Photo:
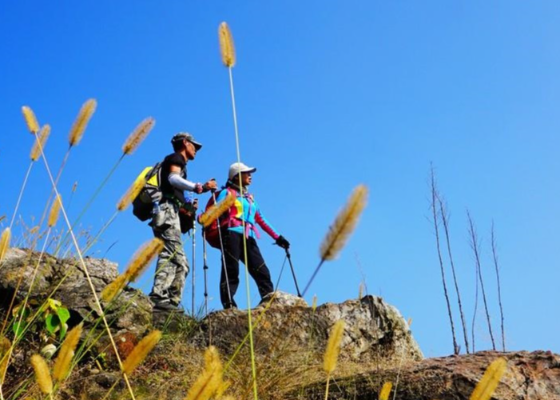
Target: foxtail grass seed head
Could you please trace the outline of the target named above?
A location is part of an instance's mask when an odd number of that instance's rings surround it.
[[[8,226],[7,228],[5,228],[0,237],[0,262],[3,260],[7,252],[10,247],[11,234],[11,230]]]
[[[58,220],[59,216],[60,209],[62,204],[62,201],[60,195],[57,195],[57,196],[54,200],[51,207],[48,220],[48,226],[51,227],[55,226]]]
[[[135,253],[124,274],[127,280],[134,282],[142,273],[149,264],[164,248],[164,242],[158,238],[153,238],[153,239],[141,246]]]
[[[124,154],[128,155],[133,153],[153,128],[155,124],[155,119],[151,117],[148,117],[140,123],[128,137],[125,142],[122,148]]]
[[[340,350],[340,347],[343,336],[345,324],[343,320],[338,320],[334,325],[331,331],[328,341],[327,347],[324,356],[324,370],[329,374],[333,372],[336,367],[337,362]]]
[[[204,227],[208,227],[210,225],[225,212],[231,208],[235,202],[235,197],[228,192],[226,196],[223,200],[212,206],[205,212],[200,216],[200,222]]]
[[[53,377],[56,381],[61,382],[65,380],[69,373],[72,360],[82,332],[82,324],[79,324],[68,333],[60,349],[53,368]]]
[[[11,351],[12,347],[9,339],[5,337],[0,337],[0,386],[3,385],[5,379],[5,375],[9,364],[9,360],[11,355]]]
[[[312,310],[314,313],[317,307],[317,296],[315,295],[313,296],[312,305]]]
[[[35,134],[39,132],[39,125],[36,117],[34,113],[31,108],[27,106],[23,106],[22,108],[22,112],[28,129],[32,134]]]
[[[111,302],[123,289],[127,285],[128,281],[126,275],[121,274],[113,281],[105,287],[101,293],[101,299],[107,303]]]
[[[217,368],[221,370],[223,367],[222,363],[220,359],[219,353],[216,347],[214,346],[209,346],[205,352],[204,356],[205,364],[205,368],[208,369],[212,369]]]
[[[36,354],[31,357],[31,363],[34,370],[35,376],[36,381],[41,391],[45,394],[51,394],[53,390],[53,385],[51,377],[48,366],[45,360],[40,356],[40,355]]]
[[[117,210],[122,211],[126,209],[134,200],[140,193],[146,184],[146,180],[144,176],[139,176],[132,184],[121,198],[117,204]]]
[[[76,119],[70,131],[69,138],[69,144],[71,147],[77,145],[80,141],[86,129],[88,124],[96,109],[97,103],[95,99],[90,99],[85,102],[80,110]]]
[[[219,388],[221,384],[222,380],[219,371],[215,370],[216,369],[210,370],[205,369],[198,377],[195,382],[191,387],[188,392],[184,400],[209,400]]]
[[[384,383],[382,388],[379,394],[378,400],[389,400],[389,396],[392,389],[392,382],[389,381]]]
[[[30,155],[31,161],[36,161],[41,155],[41,149],[44,151],[46,143],[51,131],[50,125],[46,124],[41,128],[39,135],[37,135],[33,146]]]
[[[498,358],[489,365],[481,379],[476,386],[469,399],[472,400],[488,400],[491,398],[507,368],[507,362],[505,358]]]
[[[151,332],[140,341],[131,352],[123,363],[123,372],[129,376],[144,360],[157,344],[160,340],[162,336],[162,332],[158,330],[155,330]]]
[[[355,188],[345,206],[339,213],[330,228],[320,247],[320,256],[322,260],[332,260],[336,258],[355,228],[366,205],[367,201],[368,190],[365,185],[360,185]]]
[[[235,49],[234,44],[233,38],[229,27],[226,22],[222,22],[219,27],[219,41],[222,60],[223,63],[226,67],[231,68],[235,65],[236,61]]]

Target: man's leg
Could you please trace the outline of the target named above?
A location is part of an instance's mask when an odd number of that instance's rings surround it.
[[[180,295],[184,286],[185,277],[188,272],[188,264],[184,252],[181,237],[179,218],[174,206],[171,204],[166,204],[164,209],[166,213],[165,220],[165,230],[154,228],[154,236],[160,238],[164,243],[164,247],[158,258],[155,275],[153,288],[150,294],[151,299],[156,303],[163,303],[172,301],[177,303],[181,300]],[[179,300],[176,299],[179,292]]]
[[[234,300],[234,296],[237,290],[239,283],[239,259],[242,249],[242,235],[238,233],[225,230],[223,230],[222,233],[224,248],[225,268],[224,267],[222,258],[222,268],[220,282],[220,297],[222,304],[225,309],[237,306]],[[226,269],[227,271],[227,280],[226,277]]]
[[[250,237],[247,241],[247,249],[248,265],[247,263],[249,273],[256,282],[261,298],[274,291],[269,270],[261,254],[255,239]]]

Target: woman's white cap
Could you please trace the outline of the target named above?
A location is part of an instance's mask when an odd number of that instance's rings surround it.
[[[237,162],[232,164],[229,168],[228,179],[230,180],[236,176],[240,173],[247,172],[255,172],[257,168],[253,167],[250,167],[242,163]]]

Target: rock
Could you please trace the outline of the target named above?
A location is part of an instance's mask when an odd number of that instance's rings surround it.
[[[86,274],[80,261],[72,258],[66,259],[58,259],[48,254],[41,255],[37,252],[15,248],[11,248],[7,253],[0,271],[0,309],[7,309],[14,293],[17,289],[16,300],[15,304],[21,303],[29,292],[30,298],[40,304],[56,289],[52,298],[59,301],[70,311],[71,317],[69,323],[70,327],[77,325],[81,320],[85,323],[84,327],[88,328],[98,317],[99,311],[92,293]],[[147,297],[140,291],[126,287],[121,294],[110,306],[104,305],[107,320],[112,321],[112,326],[116,331],[123,330],[129,331],[141,336],[151,323],[151,315],[152,307]],[[84,261],[94,288],[98,296],[108,283],[113,281],[118,275],[117,264],[104,259],[97,259],[86,257]]]
[[[377,365],[392,365],[400,361],[420,361],[423,356],[406,323],[398,311],[378,297],[367,296],[359,300],[350,300],[340,304],[327,303],[318,307],[314,310],[301,299],[285,293],[279,293],[269,306],[264,302],[252,312],[255,349],[263,355],[273,351],[275,344],[280,341],[289,342],[291,351],[301,354],[311,352],[322,354],[326,346],[331,327],[340,319],[346,322],[341,348],[340,358],[350,362],[361,363],[371,362]],[[196,337],[202,348],[211,342],[225,354],[232,354],[248,333],[248,324],[246,311],[232,309],[210,313],[201,323],[201,334]]]
[[[504,353],[487,351],[473,354],[427,359],[417,363],[405,364],[402,369],[394,368],[356,375],[345,378],[336,378],[337,385],[333,385],[329,395],[329,399],[339,399],[352,398],[358,400],[376,398],[384,382],[391,381],[394,389],[398,375],[397,398],[401,400],[433,399],[460,400],[468,399],[490,363],[498,357],[506,357],[509,366],[491,399],[496,400],[560,400],[560,356],[545,351],[527,352],[512,352]],[[303,390],[305,399],[324,399],[325,383],[322,381]]]

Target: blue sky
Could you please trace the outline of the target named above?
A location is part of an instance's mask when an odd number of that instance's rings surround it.
[[[214,177],[223,184],[229,166],[236,158],[228,75],[219,58],[217,28],[221,21],[229,22],[238,54],[234,74],[242,160],[258,168],[251,187],[266,216],[292,243],[292,255],[300,286],[304,287],[318,261],[318,248],[330,224],[354,187],[362,182],[370,188],[369,204],[353,236],[337,260],[324,265],[305,299],[310,303],[315,293],[320,304],[355,298],[364,279],[369,293],[381,296],[413,321],[412,332],[427,356],[447,355],[453,350],[430,215],[429,170],[434,165],[440,190],[449,204],[453,251],[469,330],[473,313],[475,284],[473,255],[469,245],[466,210],[473,216],[481,242],[482,265],[495,335],[499,336],[496,284],[489,245],[490,227],[493,219],[498,243],[508,350],[560,350],[557,283],[560,278],[557,252],[559,147],[560,61],[560,3],[549,1],[444,2],[292,1],[44,2],[40,1],[0,2],[0,164],[1,176],[0,215],[11,217],[29,160],[32,137],[26,130],[19,108],[30,105],[41,123],[50,123],[53,129],[45,152],[55,171],[67,148],[68,132],[78,111],[87,98],[95,98],[99,106],[80,144],[72,151],[59,185],[65,200],[70,198],[72,184],[79,182],[68,212],[74,219],[121,154],[122,143],[135,126],[148,115],[157,120],[154,130],[134,155],[125,158],[84,219],[82,229],[95,232],[112,216],[116,202],[139,172],[171,152],[170,139],[175,132],[186,129],[205,145],[189,168],[189,178],[198,182]],[[137,247],[151,238],[151,231],[127,211],[118,217],[89,254],[114,260],[123,269]],[[36,163],[19,214],[28,225],[41,214],[50,189],[43,165]],[[220,309],[218,294],[219,256],[213,249],[208,254],[210,309]],[[267,236],[259,243],[275,282],[285,257]],[[477,350],[491,347],[485,319],[480,307],[475,326]],[[197,236],[196,305],[203,304],[201,238]],[[279,289],[295,293],[289,270],[285,269]],[[153,265],[136,286],[147,292],[151,289]],[[191,274],[183,301],[191,309]],[[241,285],[236,300],[245,304],[245,285]],[[256,288],[251,284],[252,305],[259,303]],[[460,339],[459,317],[455,309],[455,325]],[[18,223],[13,235],[21,237],[22,229]],[[191,257],[190,238],[186,238],[187,254]]]

